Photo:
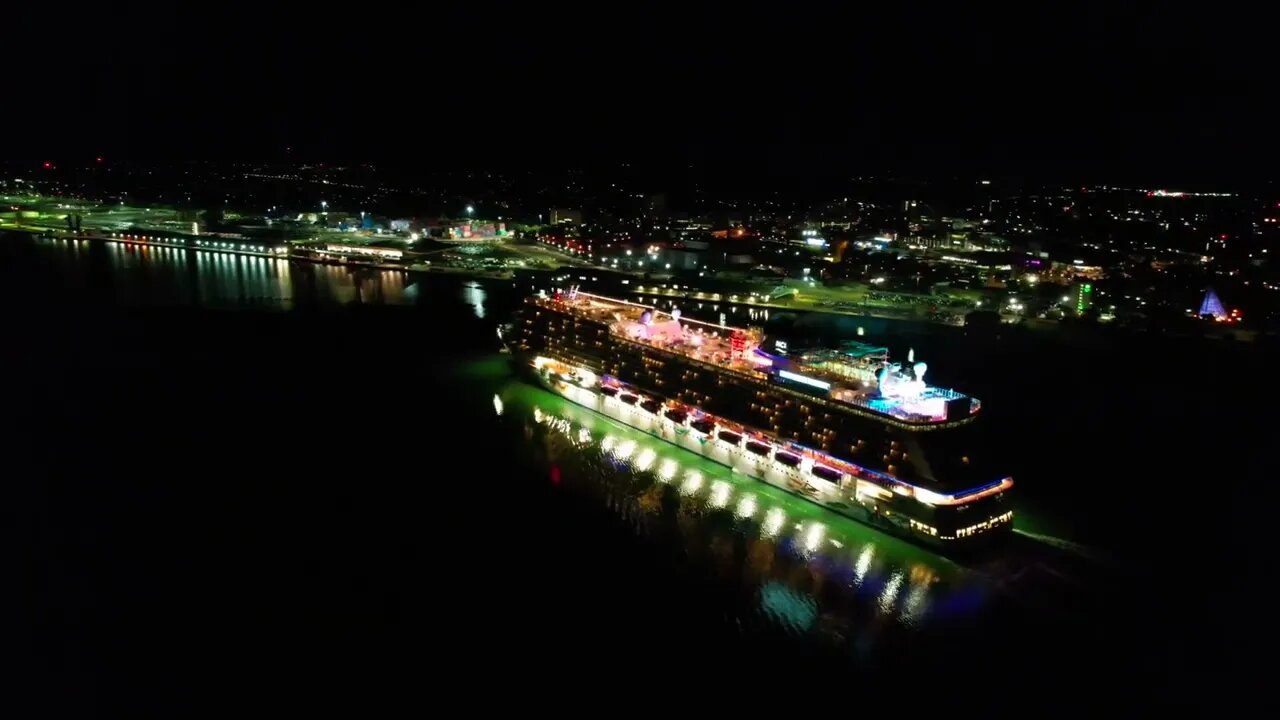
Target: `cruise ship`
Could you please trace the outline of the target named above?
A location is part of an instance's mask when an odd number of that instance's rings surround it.
[[[926,363],[891,363],[887,349],[853,341],[836,348],[788,349],[783,341],[764,348],[762,331],[700,322],[649,306],[574,290],[526,298],[507,339],[514,353],[541,384],[570,400],[754,478],[802,496],[833,511],[929,545],[960,550],[1007,534],[1012,527],[1011,478],[992,470],[978,436],[981,402],[956,391],[925,384]]]

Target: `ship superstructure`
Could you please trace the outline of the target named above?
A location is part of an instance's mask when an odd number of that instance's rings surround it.
[[[514,346],[544,384],[570,399],[764,481],[805,496],[836,511],[937,544],[960,545],[1010,529],[1013,516],[1006,497],[1013,480],[993,471],[984,456],[978,423],[982,404],[965,394],[925,383],[925,363],[890,363],[888,349],[854,341],[836,348],[789,351],[779,343],[766,350],[760,330],[704,323],[643,305],[577,291],[526,300],[515,329]]]

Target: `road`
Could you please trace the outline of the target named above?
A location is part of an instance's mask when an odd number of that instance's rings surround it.
[[[552,267],[565,266],[600,269],[604,269],[594,264],[570,255],[566,255],[543,248],[537,245],[519,244],[512,243],[502,246],[505,248],[521,255],[539,264],[548,265]]]

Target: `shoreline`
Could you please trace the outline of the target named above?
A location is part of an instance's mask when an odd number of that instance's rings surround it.
[[[235,248],[193,247],[185,242],[139,239],[132,237],[109,237],[100,235],[76,234],[53,230],[39,230],[24,228],[0,228],[0,234],[9,233],[26,235],[34,239],[42,239],[93,242],[143,247],[152,247],[262,258],[304,263],[397,272],[413,275],[428,275],[445,274],[492,280],[511,280],[515,278],[514,271],[475,270],[466,268],[445,267],[417,267],[343,258],[339,259],[307,255],[291,251],[287,254]]]

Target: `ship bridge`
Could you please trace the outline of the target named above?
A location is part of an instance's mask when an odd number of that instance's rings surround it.
[[[822,389],[834,400],[864,408],[910,423],[931,424],[965,419],[979,410],[980,404],[977,400],[955,390],[926,384],[923,377],[929,366],[921,361],[905,366],[890,362],[888,348],[850,340],[835,348],[809,349],[802,351],[789,361],[786,372],[779,373],[783,379]]]

